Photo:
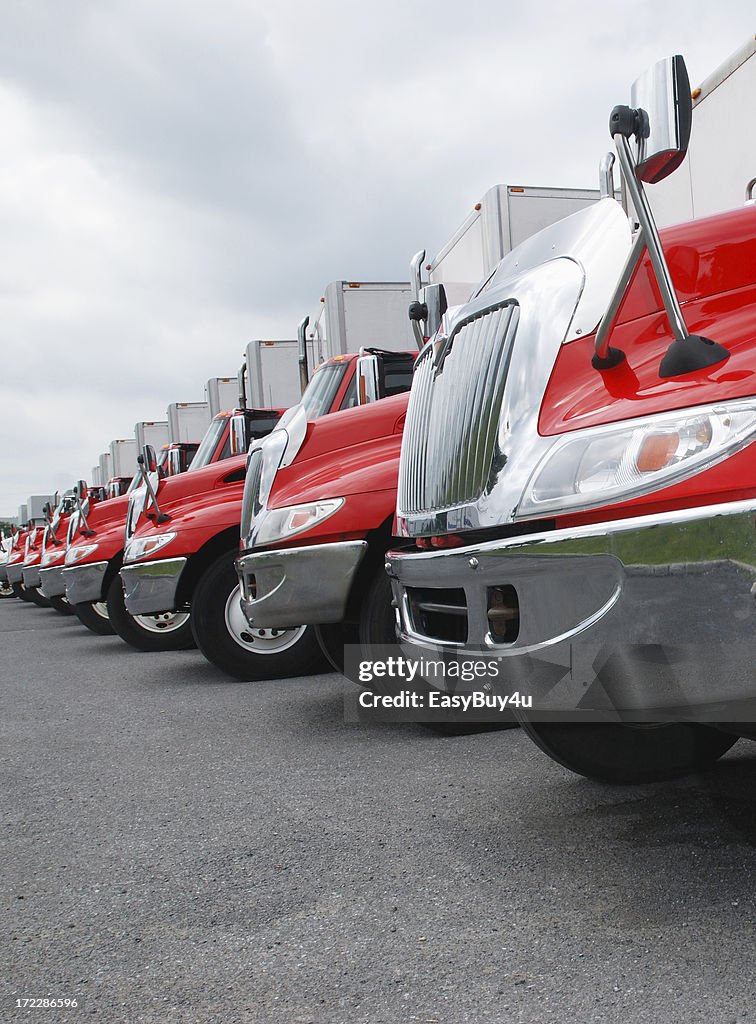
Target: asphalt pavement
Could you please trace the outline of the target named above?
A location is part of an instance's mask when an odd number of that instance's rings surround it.
[[[257,683],[231,682],[195,652],[154,655],[134,652],[117,638],[98,637],[53,611],[0,600],[3,958],[1,1020],[298,1024],[517,1024],[752,1021],[756,1012],[753,941],[756,858],[756,745],[742,740],[710,771],[670,783],[630,787],[606,787],[578,778],[551,762],[518,730],[453,738],[437,736],[416,725],[366,726],[345,723],[344,698],[351,685],[334,675]],[[75,1010],[16,1008],[16,999],[76,998]]]

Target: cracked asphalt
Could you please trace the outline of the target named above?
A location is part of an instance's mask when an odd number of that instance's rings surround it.
[[[311,1024],[510,1024],[752,1021],[756,999],[752,954],[756,865],[756,745],[742,740],[713,769],[675,782],[630,788],[603,786],[578,778],[549,761],[519,730],[452,738],[437,736],[416,725],[357,726],[344,721],[346,682],[334,675],[257,683],[230,682],[195,652],[149,655],[87,632],[78,621],[13,600],[0,601],[3,958],[1,1020],[67,1021]],[[17,998],[77,998],[78,1010],[16,1009]]]

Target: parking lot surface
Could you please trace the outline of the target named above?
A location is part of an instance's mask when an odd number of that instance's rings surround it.
[[[0,1019],[198,1022],[486,1024],[490,1022],[738,1022],[754,1018],[753,924],[756,865],[756,746],[743,740],[711,771],[679,781],[633,788],[600,786],[572,775],[545,758],[519,730],[452,738],[437,736],[416,725],[358,726],[344,722],[345,682],[335,675],[258,683],[231,682],[195,652],[150,655],[134,652],[118,639],[93,636],[74,619],[7,599],[0,603],[0,683],[2,695],[3,893],[4,993]],[[17,998],[77,998],[77,1010],[15,1009]]]

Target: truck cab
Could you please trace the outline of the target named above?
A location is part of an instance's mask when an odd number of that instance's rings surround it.
[[[157,483],[154,503],[148,494],[134,499],[127,529],[127,545],[122,570],[124,611],[130,615],[191,610],[195,638],[206,657],[232,674],[245,678],[273,678],[322,668],[325,664],[314,631],[308,627],[250,629],[241,613],[234,562],[238,550],[247,458],[246,454],[230,460],[221,470],[208,466],[181,481]],[[331,358],[315,370],[298,406],[288,412],[271,436],[292,423],[300,433],[311,421],[331,418],[331,413],[350,409],[362,399],[366,401],[366,387],[361,369],[369,365],[385,394],[408,390],[415,353],[364,351]],[[253,452],[265,438],[252,440]]]
[[[535,235],[502,260],[467,303],[446,315],[418,357],[402,444],[396,514],[400,539],[386,560],[396,612],[395,633],[406,657],[450,662],[484,659],[500,697],[511,702],[529,735],[550,757],[578,773],[604,781],[630,783],[665,778],[709,765],[752,727],[756,568],[756,401],[753,372],[756,319],[756,207],[752,205],[658,231],[646,193],[682,165],[693,121],[685,61],[678,55],[659,63],[634,84],[629,103],[611,111],[610,126],[633,219],[614,201],[612,154],[603,161],[601,202]]]

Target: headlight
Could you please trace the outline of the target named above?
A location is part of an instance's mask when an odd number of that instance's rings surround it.
[[[42,555],[41,562],[42,568],[50,565],[57,561],[60,561],[65,555],[65,550],[62,548],[48,550]]]
[[[751,400],[658,415],[575,432],[558,439],[531,476],[516,513],[516,518],[540,516],[547,512],[565,512],[597,507],[648,493],[671,485],[691,476],[731,455],[756,438],[756,402]]]
[[[68,566],[77,564],[85,559],[97,549],[98,544],[91,544],[87,545],[78,545],[67,549],[65,556],[65,565]]]
[[[332,515],[344,505],[344,498],[336,498],[313,503],[268,510],[262,518],[255,536],[255,546],[263,546],[277,542],[310,529]]]
[[[176,538],[176,532],[168,532],[168,533],[152,535],[144,538],[134,538],[129,542],[125,552],[124,562],[129,562],[138,561],[154,553],[167,545]]]

